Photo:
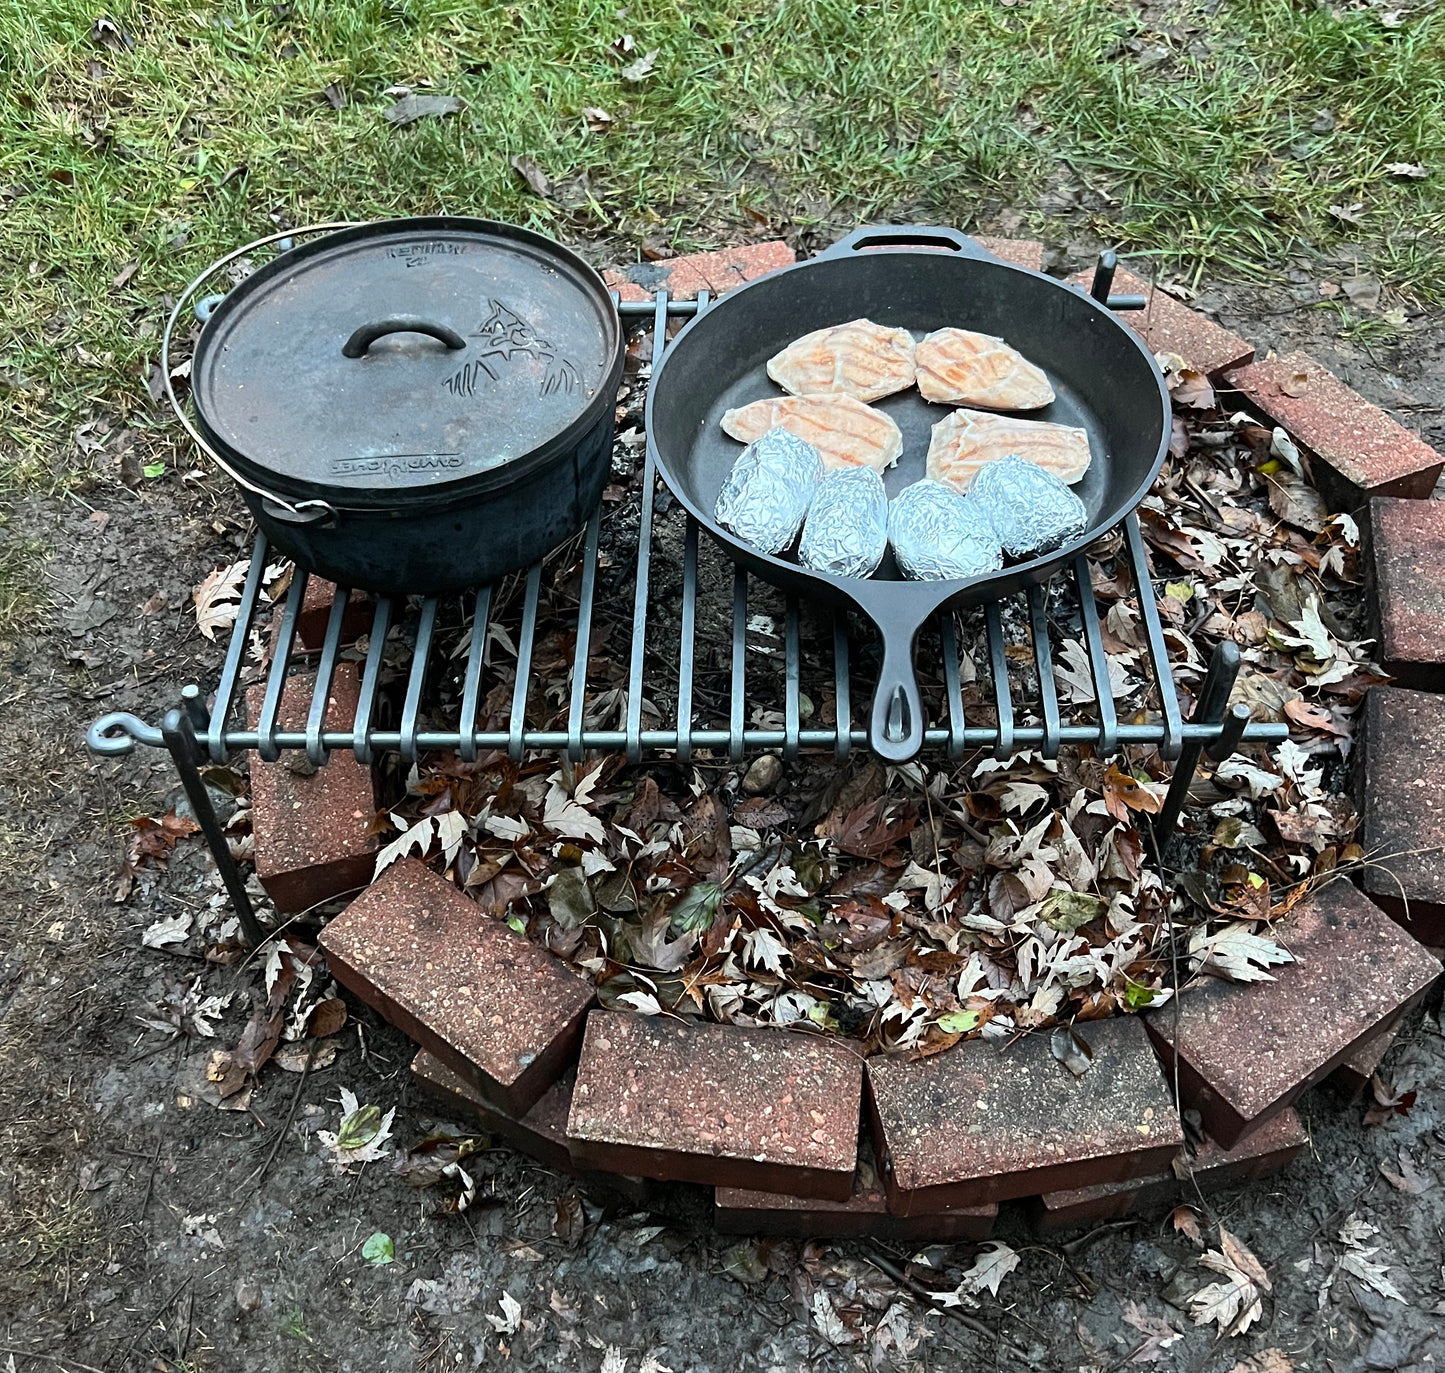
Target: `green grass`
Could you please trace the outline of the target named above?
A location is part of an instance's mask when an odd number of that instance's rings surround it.
[[[1389,28],[1384,6],[1253,0],[1170,5],[1166,24],[1105,0],[889,0],[698,0],[685,6],[635,0],[618,19],[618,0],[355,0],[285,4],[118,0],[108,14],[132,42],[116,51],[91,37],[98,8],[88,0],[32,0],[0,6],[0,187],[5,203],[0,372],[23,384],[0,392],[0,487],[69,484],[114,460],[78,451],[73,432],[97,414],[135,431],[144,462],[179,452],[144,386],[168,295],[219,252],[288,222],[440,211],[493,214],[598,245],[598,256],[630,254],[643,239],[689,249],[736,237],[763,218],[775,227],[912,217],[967,225],[1009,205],[1025,211],[1024,226],[1066,240],[1082,216],[1094,231],[1185,273],[1261,274],[1293,256],[1349,241],[1393,286],[1435,305],[1445,300],[1445,14],[1425,6]],[[393,83],[462,97],[463,114],[395,130],[383,118]],[[508,164],[518,153],[533,158],[560,188],[551,202],[530,193]],[[622,78],[624,63],[656,48],[656,71],[638,84]],[[1057,223],[1059,189],[1074,186],[1084,202],[1069,224]],[[595,105],[614,116],[606,133],[590,132],[581,110]],[[1417,182],[1388,174],[1387,163],[1425,164],[1431,175]],[[333,82],[348,98],[337,111],[320,94]],[[1358,224],[1335,218],[1330,206],[1357,206]],[[625,60],[612,47],[627,32],[636,48]]]

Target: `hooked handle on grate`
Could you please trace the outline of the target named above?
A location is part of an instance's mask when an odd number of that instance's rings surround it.
[[[914,632],[883,632],[883,659],[871,709],[869,744],[872,751],[886,762],[903,763],[913,759],[921,750],[925,735],[925,716],[913,664]]]

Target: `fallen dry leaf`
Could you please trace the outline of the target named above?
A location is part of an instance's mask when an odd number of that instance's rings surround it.
[[[215,641],[219,630],[230,628],[236,621],[243,584],[250,566],[250,559],[244,559],[225,567],[214,570],[192,592],[198,628],[206,638]]]
[[[425,118],[444,117],[460,112],[463,108],[463,102],[455,96],[423,95],[410,94],[399,99],[383,114],[387,121],[397,127],[404,127]]]

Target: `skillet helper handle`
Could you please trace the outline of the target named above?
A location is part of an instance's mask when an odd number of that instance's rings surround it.
[[[920,248],[940,250],[989,261],[996,260],[981,244],[961,232],[944,226],[910,225],[878,225],[857,229],[823,251],[821,257],[847,256],[873,248]]]
[[[872,705],[868,744],[872,751],[886,762],[900,764],[911,760],[921,751],[925,735],[925,716],[913,664],[913,651],[916,629],[883,634],[883,657]]]
[[[401,332],[419,333],[436,339],[453,351],[466,348],[465,340],[451,328],[419,317],[407,316],[396,316],[362,325],[353,332],[342,347],[343,356],[354,359],[363,357],[374,341],[391,334]]]

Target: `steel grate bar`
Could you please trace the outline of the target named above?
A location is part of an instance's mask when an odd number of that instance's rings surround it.
[[[949,729],[948,758],[956,761],[964,751],[965,715],[962,696],[960,662],[955,617],[951,611],[945,611],[938,620],[942,650]]]
[[[529,729],[521,733],[522,748],[561,753],[569,740],[566,730]],[[784,729],[749,728],[741,736],[746,750],[780,750],[787,740]],[[622,751],[627,740],[624,729],[584,731],[583,740],[585,750]],[[415,737],[418,751],[456,750],[459,737],[451,730],[419,731]],[[1157,745],[1160,732],[1158,724],[1120,725],[1120,745]],[[723,749],[729,747],[733,736],[730,729],[708,728],[693,730],[693,748]],[[802,728],[799,741],[802,749],[834,749],[837,735],[832,727]],[[1063,744],[1094,744],[1098,738],[1096,724],[1062,726],[1060,733]],[[1221,737],[1221,725],[1183,724],[1182,740],[1213,744]],[[673,729],[643,730],[641,738],[645,750],[674,750],[676,739]],[[1241,737],[1245,743],[1279,742],[1281,726],[1251,722]],[[988,726],[969,726],[965,731],[966,748],[993,748],[998,732]],[[1042,747],[1045,735],[1041,726],[1016,726],[1012,734],[1018,749]],[[505,730],[479,732],[476,736],[481,749],[508,749],[514,735]],[[304,730],[276,730],[274,739],[282,750],[303,750],[307,741]],[[393,730],[372,730],[370,738],[376,751],[399,750],[400,732]],[[237,750],[256,750],[259,740],[256,730],[238,730],[227,735],[230,748]],[[329,751],[350,748],[354,735],[349,731],[323,730],[322,744]],[[925,745],[930,748],[945,749],[951,739],[949,729],[937,725],[925,731]],[[866,729],[851,729],[851,745],[860,748],[867,746]]]
[[[834,747],[836,759],[843,761],[849,756],[851,745],[850,661],[847,628],[846,611],[836,610],[833,621],[835,705],[836,728]]]
[[[438,607],[438,597],[428,597],[423,600],[417,625],[415,645],[410,666],[400,725],[400,751],[403,761],[409,765],[417,761],[418,715],[427,672]]]
[[[462,700],[459,713],[459,755],[466,763],[475,761],[479,753],[475,739],[477,713],[480,701],[480,687],[483,670],[493,587],[489,584],[478,590],[475,595]]]
[[[1098,748],[1103,755],[1113,754],[1117,747],[1117,716],[1096,602],[1086,558],[1081,553],[1075,561],[1073,572],[1078,589],[1081,618],[1094,686],[1096,707],[1099,718]]]
[[[231,633],[210,716],[206,737],[208,752],[213,763],[221,764],[227,761],[228,753],[225,741],[225,724],[230,714],[243,656],[259,598],[268,548],[265,533],[258,533],[252,550],[251,563],[243,588],[236,621]]]
[[[327,754],[321,743],[321,733],[324,727],[328,703],[340,649],[340,637],[350,594],[348,589],[338,587],[334,595],[325,633],[307,720],[307,757],[313,765],[320,766],[326,762]]]
[[[257,751],[264,762],[277,762],[282,751],[275,741],[277,717],[285,683],[308,578],[306,571],[295,569],[288,591],[280,630],[275,643],[272,661],[257,727],[259,738]]]
[[[730,722],[727,740],[730,760],[737,761],[742,758],[745,744],[744,731],[745,716],[747,588],[747,575],[741,567],[736,567],[734,576],[732,632]],[[694,738],[695,747],[698,741]]]
[[[1148,561],[1137,516],[1132,511],[1125,519],[1125,533],[1132,573],[1142,618],[1145,624],[1149,659],[1159,693],[1163,717],[1163,739],[1159,746],[1161,756],[1168,761],[1177,758],[1182,746],[1182,723],[1178,700],[1172,684],[1172,675],[1152,583],[1148,570]]]
[[[518,643],[518,655],[507,747],[512,761],[521,762],[525,749],[525,716],[530,684],[531,666],[534,650],[539,601],[542,564],[539,560],[532,564],[528,570],[521,632]]]
[[[577,635],[569,696],[567,756],[574,762],[580,762],[584,755],[582,740],[584,720],[587,668],[589,657],[599,545],[601,512],[599,507],[589,520],[584,545],[582,578],[579,596]]]
[[[702,587],[699,529],[689,519],[682,548],[683,597],[676,719],[665,728],[642,728],[643,705],[659,656],[647,653],[653,557],[667,557],[672,544],[652,545],[657,523],[657,472],[649,457],[643,469],[625,716],[613,729],[586,729],[587,662],[599,583],[600,511],[587,526],[566,728],[527,728],[526,711],[539,614],[541,563],[528,570],[511,717],[498,728],[478,730],[485,651],[497,598],[490,587],[476,593],[457,730],[421,729],[430,652],[436,650],[436,604],[423,602],[417,647],[407,674],[401,727],[373,728],[382,700],[382,675],[388,632],[406,605],[382,598],[375,609],[357,711],[350,732],[325,728],[325,680],[339,665],[339,625],[346,598],[333,607],[318,665],[318,683],[303,727],[277,728],[284,681],[297,654],[296,631],[307,579],[299,572],[273,630],[274,646],[261,709],[249,729],[228,729],[263,588],[268,542],[258,535],[209,717],[197,689],[183,703],[212,758],[222,762],[233,750],[256,749],[264,759],[303,747],[312,757],[348,747],[365,764],[387,749],[413,758],[430,749],[454,749],[473,760],[482,749],[504,748],[517,759],[528,749],[567,752],[575,759],[592,750],[626,751],[633,760],[649,751],[674,750],[684,762],[699,749],[715,749],[738,761],[759,750],[831,749],[839,760],[867,744],[868,730],[853,723],[847,613],[835,613],[832,624],[836,726],[804,725],[800,715],[803,653],[826,654],[826,643],[804,642],[804,625],[795,598],[789,598],[782,700],[748,700],[748,576],[738,567],[733,576],[730,689],[725,721],[707,710],[707,727],[696,726],[699,652],[707,656],[728,637],[725,608],[717,637],[698,603]],[[969,724],[963,708],[959,627],[953,616],[939,619],[946,707],[943,718],[925,731],[924,745],[956,757],[978,747],[1006,756],[1024,748],[1053,753],[1063,744],[1093,744],[1106,754],[1122,746],[1153,744],[1171,760],[1186,746],[1218,747],[1278,740],[1285,727],[1231,718],[1208,723],[1183,722],[1137,517],[1129,516],[1122,529],[1163,716],[1121,725],[1110,687],[1100,614],[1083,557],[1074,562],[1082,628],[1096,697],[1097,721],[1062,724],[1053,677],[1045,589],[1029,593],[1030,630],[1040,677],[1040,724],[1020,724],[1015,712],[1002,603],[985,605],[987,647],[998,725]],[[127,752],[133,743],[163,744],[162,735],[134,716],[119,711],[96,720],[87,738],[99,755]],[[661,294],[654,301],[618,303],[623,320],[652,321],[654,367],[664,355],[668,319],[693,316],[711,301],[675,302]],[[749,713],[781,705],[781,729],[749,726]]]
[[[641,723],[646,645],[653,516],[657,477],[649,443],[645,457],[640,522],[626,721],[628,759],[635,763],[641,760]],[[653,314],[653,335],[652,364],[655,369],[660,363],[667,344],[667,292],[658,291]]]
[[[688,515],[685,529],[679,663],[677,721],[677,758],[680,763],[688,763],[691,759],[696,609],[698,574],[699,538],[697,522]]]
[[[1001,615],[1000,602],[994,601],[986,604],[986,621],[990,663],[998,721],[995,744],[995,755],[1005,761],[1015,750],[1015,723]]]
[[[1044,730],[1042,756],[1046,759],[1056,759],[1059,750],[1061,721],[1049,639],[1044,587],[1036,584],[1028,588],[1028,597],[1033,648],[1039,683]]]
[[[786,598],[785,617],[785,707],[784,711],[785,731],[784,758],[791,761],[798,756],[800,724],[800,646],[799,609],[796,595],[789,593]]]
[[[378,599],[375,609],[354,723],[352,748],[358,761],[366,765],[374,762],[376,743],[370,729],[383,661],[385,645],[391,625],[392,615],[392,601],[388,596]]]

